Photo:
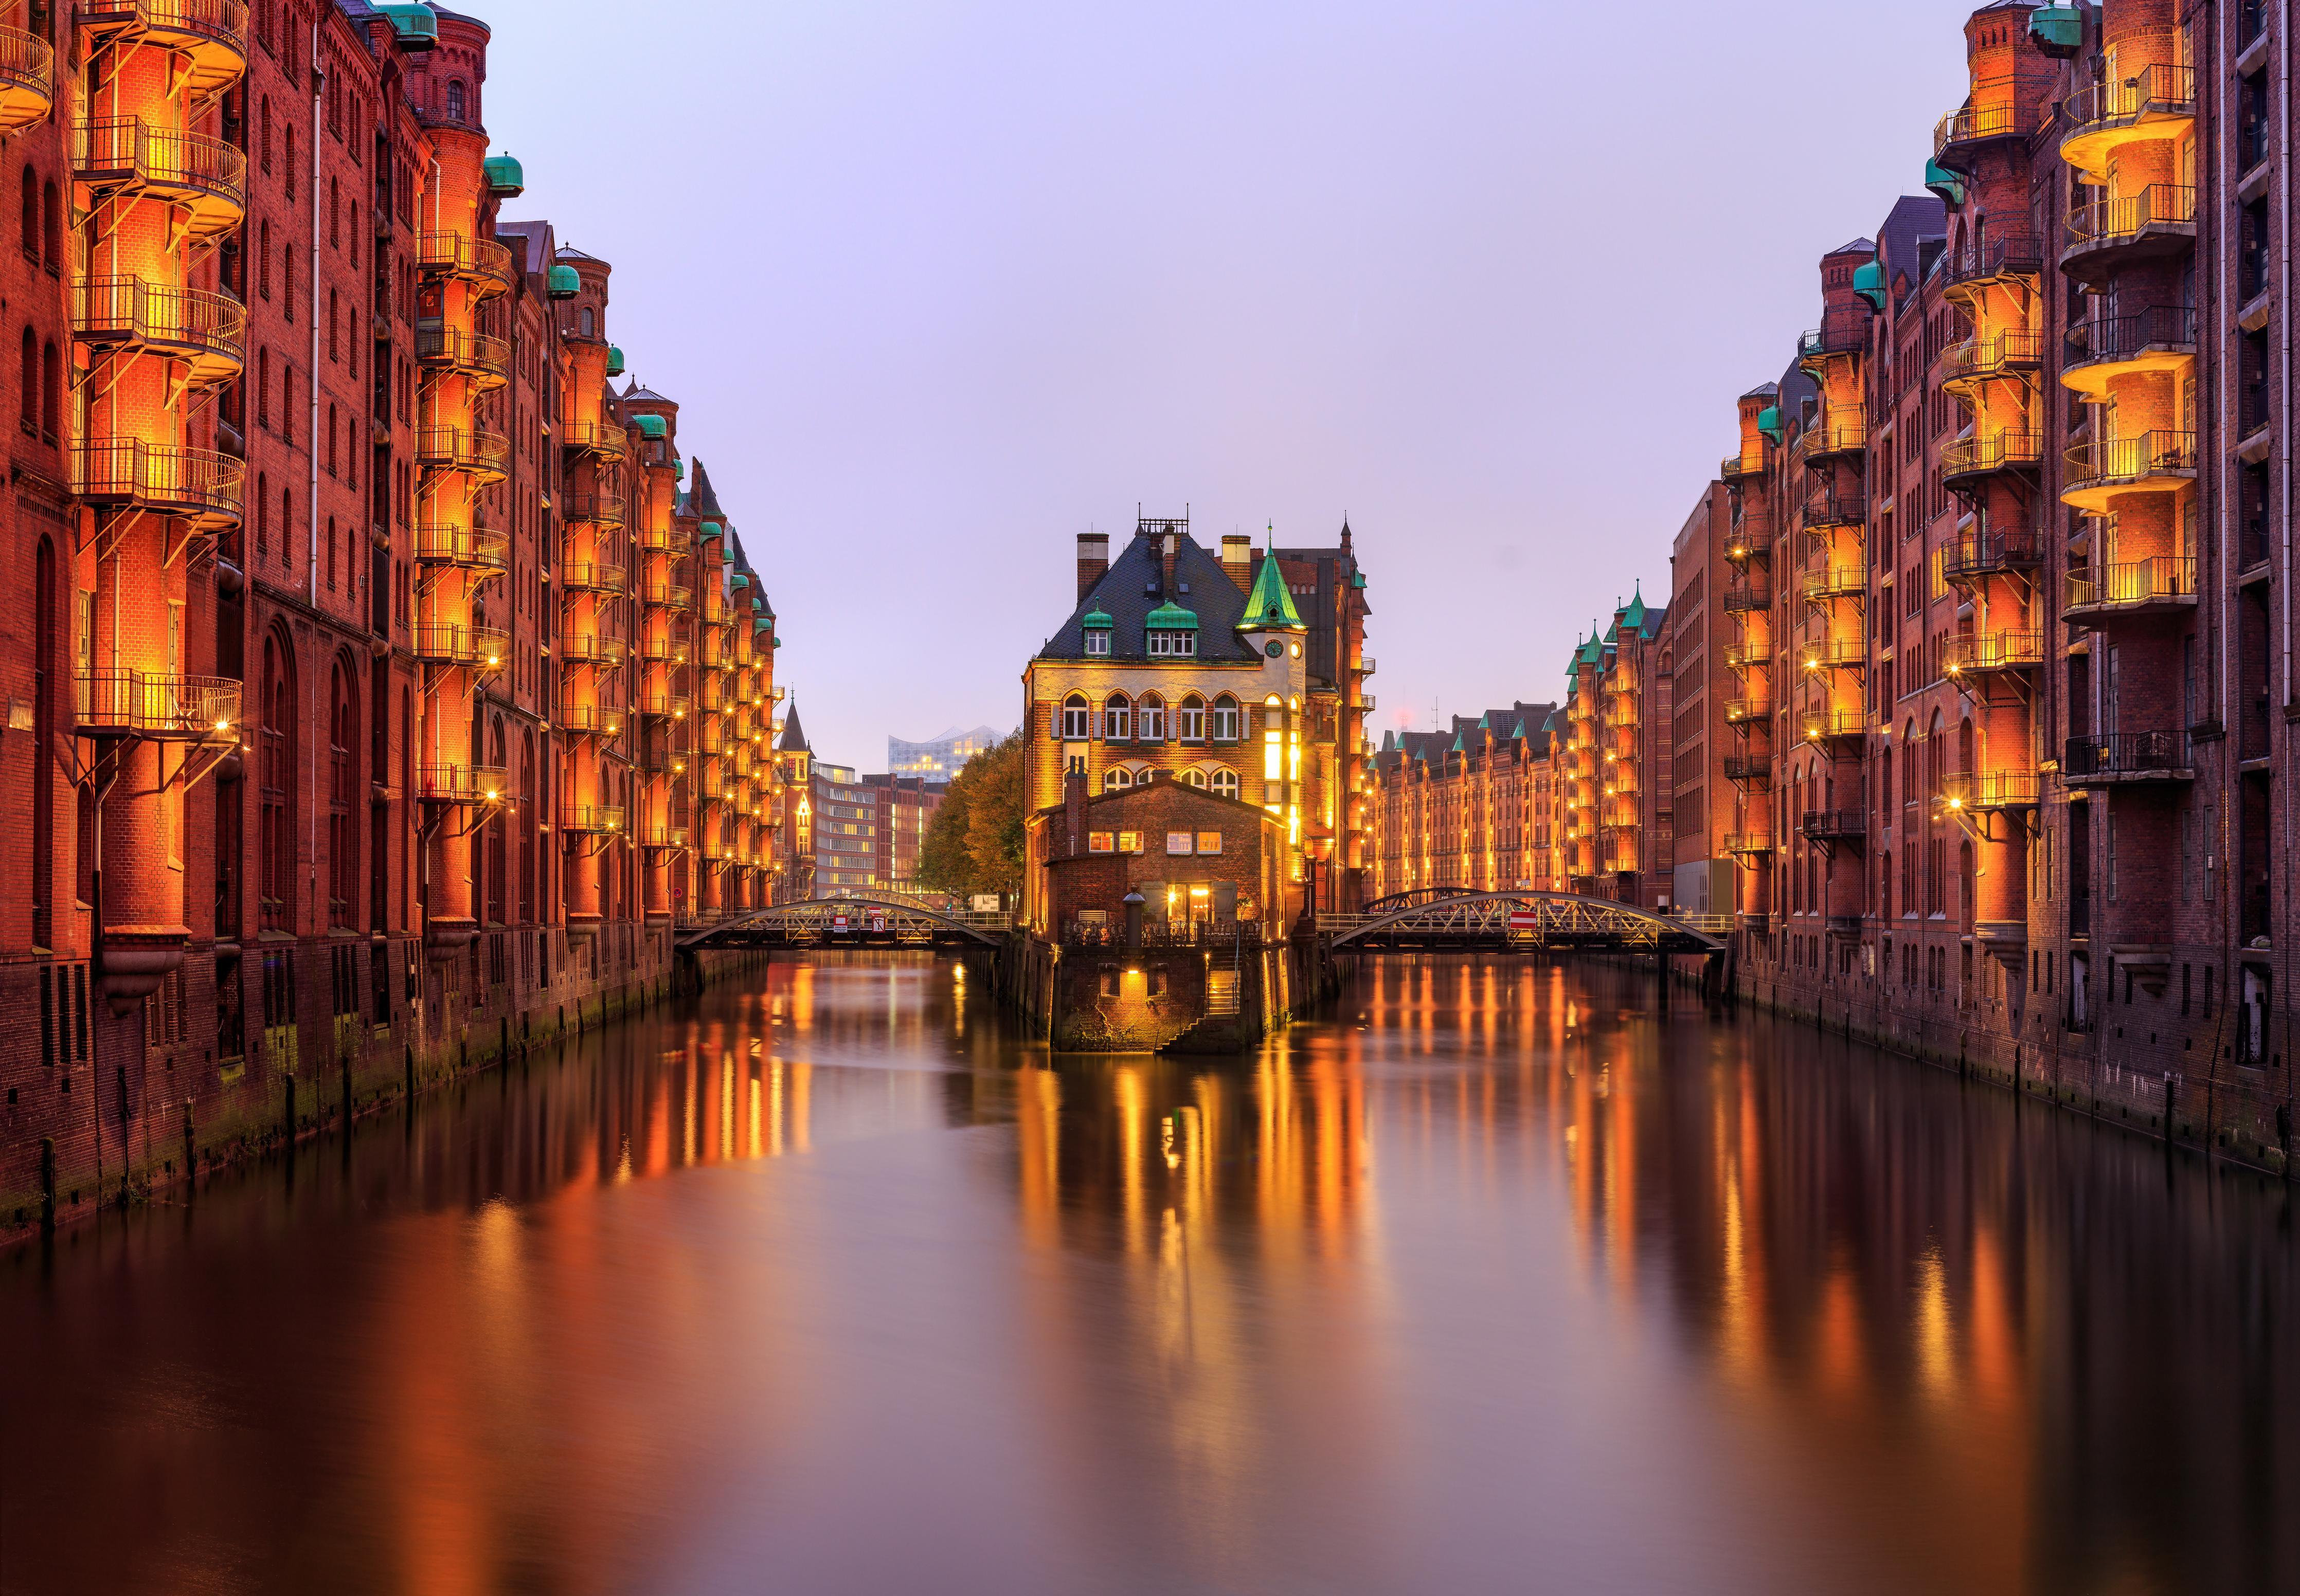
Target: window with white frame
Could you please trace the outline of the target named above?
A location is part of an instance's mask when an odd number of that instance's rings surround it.
[[[1212,777],[1212,789],[1218,795],[1234,799],[1239,797],[1239,784],[1237,771],[1225,767],[1216,770]]]
[[[1086,653],[1091,656],[1105,656],[1111,653],[1112,633],[1108,629],[1094,628],[1086,631],[1084,635]]]
[[[1114,767],[1106,771],[1104,778],[1104,791],[1118,791],[1130,788],[1134,784],[1133,772],[1123,767]]]
[[[1205,734],[1205,712],[1204,702],[1193,694],[1183,700],[1178,711],[1178,737],[1184,743],[1204,742]]]
[[[1063,740],[1085,740],[1089,736],[1090,710],[1088,701],[1082,694],[1072,694],[1063,702],[1061,719],[1061,736]]]
[[[1162,698],[1154,694],[1146,695],[1137,705],[1137,735],[1138,740],[1154,742],[1164,741],[1166,727],[1166,711]]]
[[[1237,742],[1241,736],[1239,706],[1235,699],[1225,693],[1215,700],[1212,714],[1212,737],[1218,742]]]
[[[1112,694],[1106,702],[1104,710],[1103,736],[1109,741],[1130,741],[1131,713],[1130,705],[1124,694]]]
[[[1202,769],[1191,769],[1182,772],[1182,778],[1186,785],[1201,789],[1207,787],[1207,777]]]
[[[1196,635],[1195,631],[1162,629],[1151,630],[1147,636],[1147,651],[1150,655],[1171,657],[1196,655]]]

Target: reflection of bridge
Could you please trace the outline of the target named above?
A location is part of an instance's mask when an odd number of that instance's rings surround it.
[[[1671,916],[1611,900],[1535,891],[1471,893],[1422,889],[1377,901],[1370,913],[1319,915],[1317,927],[1332,952],[1429,951],[1578,951],[1604,952],[1718,955],[1725,952],[1726,916]]]
[[[915,902],[862,896],[796,902],[734,916],[712,925],[696,927],[679,935],[676,945],[683,953],[723,949],[887,947],[997,947],[1009,927],[1010,918],[1003,913],[938,912]]]

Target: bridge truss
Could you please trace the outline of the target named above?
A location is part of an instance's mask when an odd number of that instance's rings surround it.
[[[1713,955],[1724,953],[1728,917],[1668,915],[1614,901],[1554,893],[1519,891],[1493,893],[1451,893],[1366,914],[1321,914],[1317,927],[1333,952],[1432,951],[1571,951]]]
[[[778,905],[691,929],[676,939],[680,952],[744,948],[952,947],[997,947],[1009,923],[1006,915],[945,914],[912,902],[887,899],[845,897],[804,901]]]

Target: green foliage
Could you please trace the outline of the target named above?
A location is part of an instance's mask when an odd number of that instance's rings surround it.
[[[918,881],[929,888],[962,895],[981,893],[1019,893],[1026,852],[1023,807],[1025,744],[1020,732],[974,755],[951,783],[921,841]]]

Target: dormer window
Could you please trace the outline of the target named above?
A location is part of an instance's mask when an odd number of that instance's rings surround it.
[[[1088,656],[1104,657],[1111,654],[1113,620],[1108,613],[1098,609],[1088,613],[1082,619],[1084,651]]]
[[[1196,655],[1197,619],[1194,612],[1170,601],[1152,611],[1146,621],[1146,653],[1154,657],[1185,657]]]

